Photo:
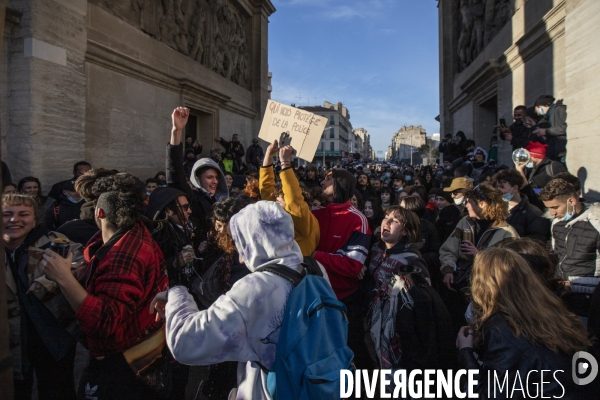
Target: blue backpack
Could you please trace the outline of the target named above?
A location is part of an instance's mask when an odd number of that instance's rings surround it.
[[[324,399],[334,399],[340,397],[340,369],[354,369],[352,362],[354,355],[347,345],[348,323],[345,305],[338,300],[330,285],[323,277],[311,274],[312,270],[309,263],[302,274],[284,265],[268,265],[260,268],[256,271],[273,273],[288,280],[295,286],[288,299],[276,349],[274,364],[267,377],[267,388],[273,400]]]

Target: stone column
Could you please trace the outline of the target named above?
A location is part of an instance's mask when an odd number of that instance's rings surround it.
[[[596,0],[575,0],[566,2],[565,33],[566,60],[565,65],[565,81],[566,90],[564,102],[567,106],[568,122],[567,136],[568,140],[567,157],[567,166],[570,172],[581,179],[585,191],[584,196],[591,199],[600,200],[600,172],[597,167],[598,153],[600,142],[598,135],[598,122],[600,118],[600,93],[597,82],[600,75],[600,55],[596,39],[600,34],[600,3]]]
[[[30,174],[41,179],[44,194],[57,179],[66,179],[72,176],[72,167],[74,163],[83,159],[85,154],[84,126],[85,120],[85,55],[87,39],[86,28],[87,0],[13,0],[10,5],[23,14],[20,24],[14,28],[8,44],[7,97],[9,123],[7,128],[5,161],[10,166],[14,181]]]
[[[270,83],[268,65],[268,17],[276,11],[270,0],[263,0],[255,2],[254,12],[252,18],[252,30],[254,33],[252,36],[251,50],[252,58],[251,62],[252,68],[252,108],[259,111],[253,123],[253,128],[252,137],[258,136],[266,105],[270,95],[269,90]]]

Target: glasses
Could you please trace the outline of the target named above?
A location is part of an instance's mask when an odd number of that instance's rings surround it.
[[[190,205],[188,202],[187,204],[183,204],[178,206],[180,208],[184,210],[185,211],[191,210],[190,209]]]

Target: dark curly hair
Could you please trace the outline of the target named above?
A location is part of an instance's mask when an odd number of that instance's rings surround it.
[[[561,178],[553,178],[543,189],[539,195],[539,199],[544,202],[549,201],[556,199],[560,199],[572,197],[577,197],[575,188],[569,183],[565,180]]]
[[[145,186],[138,178],[126,173],[118,173],[118,174],[107,176],[96,181],[92,187],[91,191],[95,196],[99,194],[97,206],[105,211],[105,216],[110,223],[120,229],[127,229],[143,219],[145,204],[143,198],[145,191]]]
[[[104,177],[115,175],[114,171],[103,168],[95,168],[97,169],[92,169],[80,176],[75,182],[75,190],[83,197],[86,202],[97,200],[97,199],[101,193],[93,194],[92,189],[97,180]]]

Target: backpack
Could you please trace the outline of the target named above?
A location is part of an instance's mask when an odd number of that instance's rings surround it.
[[[322,277],[307,273],[307,266],[302,264],[304,268],[303,275],[286,266],[274,264],[258,268],[258,272],[270,272],[290,281],[294,287],[288,299],[277,345],[274,364],[267,377],[267,389],[273,400],[292,399],[328,399],[339,398],[340,390],[340,369],[351,369],[354,354],[347,345],[348,323],[345,305],[338,300],[328,282]]]

